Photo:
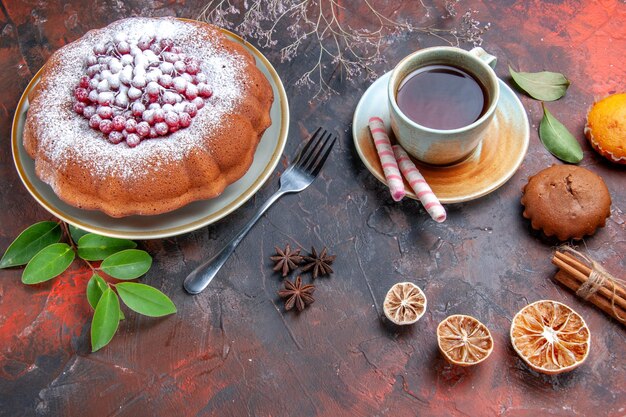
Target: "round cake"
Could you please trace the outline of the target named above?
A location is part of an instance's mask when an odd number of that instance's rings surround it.
[[[42,71],[40,80],[32,92],[23,138],[26,151],[35,161],[35,170],[40,179],[49,184],[62,200],[78,208],[99,210],[113,217],[159,214],[170,211],[196,200],[213,198],[221,194],[226,187],[243,176],[250,166],[262,134],[271,125],[270,110],[273,100],[272,88],[244,47],[228,38],[217,28],[209,24],[168,18],[130,18],[115,22],[102,29],[93,30],[54,53]]]

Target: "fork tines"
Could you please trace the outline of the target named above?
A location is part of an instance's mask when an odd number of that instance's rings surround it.
[[[295,163],[296,167],[303,169],[312,175],[317,176],[326,160],[327,159],[334,144],[337,139],[336,135],[320,127],[313,134],[300,153],[297,162]]]

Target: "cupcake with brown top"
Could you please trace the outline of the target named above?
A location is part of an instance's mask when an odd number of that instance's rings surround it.
[[[584,168],[572,165],[554,165],[537,173],[529,179],[528,184],[524,187],[521,202],[525,207],[523,216],[531,221],[532,229],[541,230],[548,237],[554,236],[560,241],[565,241],[571,239],[581,239],[586,235],[593,235],[597,228],[605,226],[605,221],[610,215],[611,198],[607,187],[600,176]]]
[[[626,94],[613,94],[593,104],[587,115],[587,121],[585,127],[585,134],[594,149],[603,156],[613,162],[622,164],[626,164]]]

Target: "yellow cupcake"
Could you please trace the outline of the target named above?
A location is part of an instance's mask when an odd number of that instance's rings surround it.
[[[625,93],[611,95],[593,104],[587,116],[587,122],[585,126],[585,134],[594,149],[603,156],[613,162],[622,164],[626,164],[626,95]]]

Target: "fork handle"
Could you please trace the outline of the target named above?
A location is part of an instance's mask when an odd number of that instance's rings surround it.
[[[207,287],[236,248],[241,241],[267,209],[283,195],[287,192],[279,189],[262,205],[256,213],[246,224],[237,235],[234,236],[218,253],[208,260],[200,265],[189,274],[184,282],[184,287],[187,292],[191,294],[197,294],[203,291]]]

